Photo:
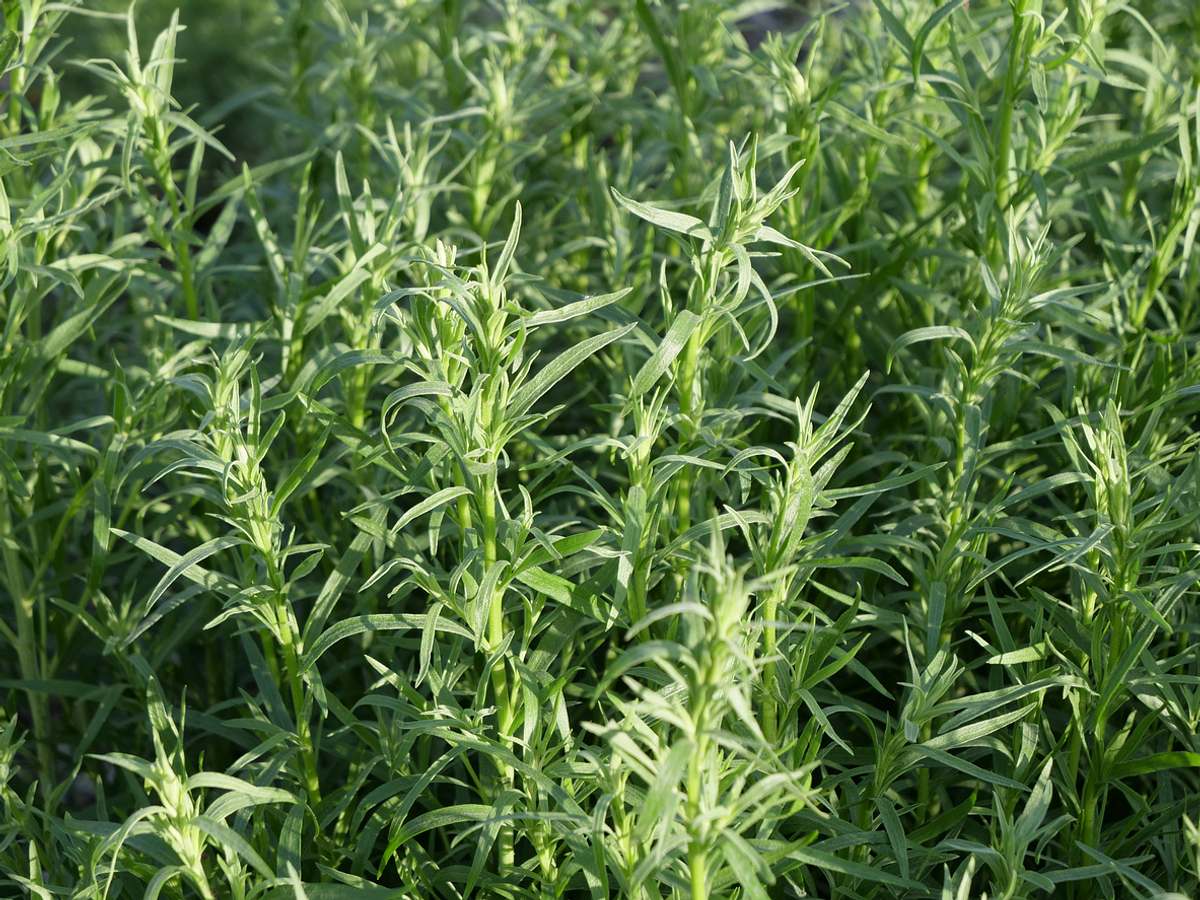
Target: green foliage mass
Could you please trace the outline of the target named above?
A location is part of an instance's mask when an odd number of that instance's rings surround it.
[[[1200,268],[1191,258],[1200,216],[1200,8],[1191,0],[873,0],[825,8],[716,0],[273,0],[163,5],[3,0],[0,203],[0,894],[35,898],[790,898],[1168,898],[1200,892]]]

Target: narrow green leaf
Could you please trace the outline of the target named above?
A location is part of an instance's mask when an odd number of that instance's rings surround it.
[[[209,571],[194,563],[183,566],[178,574],[208,589],[231,596],[240,590],[237,584],[227,577],[219,573]],[[110,532],[124,539],[156,560],[173,569],[184,561],[184,557],[150,540],[114,527]]]
[[[522,326],[530,330],[551,324],[559,324],[597,311],[618,302],[629,294],[633,288],[626,288],[615,292],[586,297],[554,309],[539,311],[509,326],[509,331],[513,332]]]
[[[1115,764],[1111,770],[1112,776],[1117,779],[1157,773],[1156,772],[1188,768],[1200,768],[1200,753],[1184,751],[1169,751],[1149,755]]]
[[[914,82],[919,80],[925,45],[932,32],[956,10],[964,8],[963,0],[946,0],[925,22],[918,30],[914,37],[910,53],[911,67]]]
[[[960,327],[945,325],[941,326],[931,326],[914,329],[903,334],[894,340],[888,351],[886,359],[886,369],[890,371],[893,360],[898,352],[917,343],[942,340],[964,340],[974,348],[974,344],[970,334]]]
[[[630,398],[634,399],[646,393],[669,368],[686,344],[694,330],[701,322],[701,318],[688,310],[681,310],[653,353],[637,372],[630,390]]]
[[[655,226],[675,233],[679,233],[705,240],[712,240],[712,235],[706,225],[699,219],[690,215],[663,209],[627,198],[614,188],[610,189],[617,202],[630,212]]]
[[[207,587],[220,581],[220,576],[208,572],[198,564],[219,552],[246,543],[245,538],[238,534],[229,534],[214,538],[194,548],[178,558],[178,561],[171,565],[146,600],[144,608],[147,612],[153,609],[161,597],[181,575],[192,581]],[[128,538],[128,534],[116,529],[112,529],[121,536]]]
[[[368,614],[353,617],[338,622],[328,628],[306,650],[301,661],[301,670],[307,673],[326,651],[340,641],[363,633],[402,630],[418,630],[425,626],[424,617],[416,614]],[[439,619],[436,623],[436,630],[466,638],[472,638],[471,634],[460,625]]]
[[[445,488],[428,497],[407,510],[397,521],[390,530],[392,534],[398,533],[418,518],[453,501],[459,497],[471,494],[470,488],[459,485]]]
[[[584,361],[598,351],[627,335],[635,326],[631,324],[592,337],[585,340],[558,355],[532,378],[514,392],[509,402],[508,413],[514,419],[523,415],[549,390]]]
[[[788,856],[816,869],[839,873],[863,880],[911,890],[921,890],[921,884],[890,873],[873,866],[844,859],[833,854],[810,847],[795,847],[788,851]]]

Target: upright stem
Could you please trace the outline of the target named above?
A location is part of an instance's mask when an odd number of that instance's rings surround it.
[[[635,624],[647,614],[647,600],[649,559],[636,559],[634,566],[631,582],[631,587],[628,594],[628,604],[630,621]],[[643,631],[638,633],[638,639],[648,639],[648,632]]]
[[[707,900],[708,896],[707,877],[707,856],[706,851],[702,843],[694,839],[689,843],[689,864],[691,896],[692,900]]]
[[[15,552],[10,545],[5,544],[4,555],[8,590],[12,597],[17,629],[17,654],[22,680],[31,684],[41,679],[41,669],[38,650],[39,643],[34,617],[36,606],[35,598],[26,592]],[[49,709],[46,695],[31,686],[27,691],[39,769],[39,781],[43,797],[49,805],[55,778],[54,763],[49,730]],[[11,522],[6,495],[0,495],[0,532],[11,534]]]
[[[685,347],[680,369],[679,392],[680,411],[684,419],[682,430],[685,444],[690,443],[696,429],[695,419],[698,405],[696,380],[701,343],[701,329],[697,328],[689,338]],[[691,496],[693,484],[693,473],[690,467],[685,466],[680,473],[676,497],[676,509],[678,521],[678,532],[682,533],[691,527]]]
[[[304,117],[309,117],[312,111],[307,81],[307,76],[312,64],[311,23],[317,18],[313,3],[301,0],[291,15],[292,65],[292,85],[298,108]]]
[[[283,639],[284,668],[289,686],[306,788],[312,805],[316,806],[322,801],[309,713],[307,708],[298,648],[298,637],[289,608],[282,576],[277,567],[269,562],[268,566],[271,578],[276,590],[276,620],[279,632]]]
[[[495,482],[493,476],[483,478],[483,494],[480,498],[483,533],[484,579],[497,561],[497,524],[495,510]],[[505,660],[497,660],[490,673],[497,710],[497,731],[502,746],[508,747],[512,726],[513,714]],[[493,594],[486,601],[488,605],[488,649],[490,653],[500,646],[505,634],[503,611],[503,591],[493,589]],[[513,866],[515,860],[512,828],[506,826],[501,828],[497,840],[500,867],[502,871]],[[512,784],[514,774],[511,766],[497,760],[498,790]]]
[[[930,809],[931,793],[931,781],[928,767],[922,766],[918,771],[918,782],[917,786],[918,802],[918,811],[922,822],[927,822],[932,817]],[[930,739],[932,735],[930,724],[927,722],[921,726],[920,739],[922,743]]]
[[[353,371],[348,392],[348,403],[351,423],[357,430],[362,430],[366,422],[366,407],[371,385],[370,367],[361,367]],[[359,326],[352,335],[354,346],[364,347],[376,351],[381,345],[380,335]],[[369,279],[362,292],[362,322],[369,321],[378,293]]]
[[[468,544],[470,540],[473,526],[473,520],[470,503],[470,497],[464,494],[456,500],[456,516],[460,534],[460,558],[465,559],[469,549]],[[438,397],[439,404],[447,421],[453,421],[454,415],[450,401],[445,397]],[[467,477],[460,466],[454,465],[453,470],[454,482],[456,486],[463,487],[467,486]],[[493,554],[495,549],[493,540]]]
[[[483,494],[480,500],[483,535],[483,548],[484,578],[497,561],[497,526],[493,482],[485,477]],[[488,643],[490,651],[495,650],[504,638],[503,592],[494,590],[488,600]],[[505,667],[501,665],[493,669],[492,676],[501,730],[506,723],[507,707],[507,679]]]
[[[777,632],[776,623],[784,589],[773,588],[767,598],[764,607],[763,638],[763,652],[766,659],[763,675],[764,695],[762,709],[762,724],[764,736],[772,746],[777,742],[779,732],[776,694],[777,690],[777,674],[775,656],[777,652]]]
[[[161,121],[152,122],[154,157],[151,162],[159,186],[167,200],[171,214],[171,229],[177,229],[180,235],[177,239],[161,241],[164,250],[170,254],[179,273],[187,317],[194,320],[199,318],[199,308],[189,243],[191,228],[190,214],[186,216],[179,189],[175,182],[171,166],[171,151]]]
[[[690,880],[691,900],[705,900],[709,898],[707,844],[698,823],[702,812],[703,783],[708,746],[707,725],[707,692],[711,671],[710,664],[703,667],[699,689],[693,710],[694,746],[688,766],[686,803],[690,832],[688,851],[688,864]]]
[[[1009,179],[1013,115],[1017,88],[1017,74],[1020,68],[1025,26],[1023,13],[1025,6],[1024,0],[1017,0],[1013,6],[1013,26],[1009,39],[1008,56],[1003,88],[998,113],[999,117],[996,144],[996,157],[994,161],[994,176],[996,188],[997,215],[1001,222],[1005,222],[1009,200]],[[998,230],[994,237],[991,249],[991,262],[995,268],[1002,260],[1002,236]]]
[[[303,679],[295,646],[292,641],[288,641],[284,646],[285,664],[287,670],[293,708],[297,729],[297,734],[301,747],[302,762],[307,791],[313,806],[321,802],[321,793],[316,765],[315,749],[313,744],[308,712],[305,707],[305,698],[303,686]]]
[[[456,505],[456,510],[460,534],[461,551],[465,557],[467,550],[467,545],[472,527],[472,516],[469,498],[466,494],[458,498]],[[461,485],[462,479],[457,479]]]
[[[188,318],[194,320],[199,319],[199,306],[194,275],[194,268],[186,237],[176,243],[176,260],[180,276],[186,311]]]

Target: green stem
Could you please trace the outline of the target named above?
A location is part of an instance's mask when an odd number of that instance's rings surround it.
[[[707,859],[706,851],[702,843],[693,839],[689,844],[688,856],[689,864],[691,896],[692,900],[707,900],[708,896]]]
[[[695,745],[688,765],[686,806],[691,834],[688,846],[688,863],[691,893],[691,900],[706,900],[709,896],[707,846],[699,824],[702,808],[702,794],[708,743],[706,732],[707,709],[705,692],[709,672],[705,670],[699,696],[694,707],[693,718],[695,734]]]
[[[495,478],[484,478],[483,493],[480,500],[484,547],[484,579],[497,561],[497,524],[495,510]],[[501,743],[507,747],[513,720],[513,712],[505,660],[497,660],[490,672],[497,711],[497,730]],[[488,650],[493,653],[502,643],[505,633],[503,610],[503,591],[493,589],[492,595],[484,600],[488,605]],[[511,868],[515,861],[512,828],[506,826],[501,828],[497,840],[499,863],[502,872]],[[512,784],[514,775],[512,767],[497,760],[498,791]]]
[[[281,632],[285,637],[283,647],[284,663],[290,688],[291,698],[301,752],[301,759],[306,787],[310,800],[310,805],[315,806],[321,802],[321,793],[316,763],[316,757],[301,671],[294,632],[286,620],[286,612],[282,610],[285,620],[281,623]]]
[[[763,637],[763,653],[766,660],[763,675],[764,696],[762,707],[762,724],[764,736],[770,745],[775,745],[778,738],[778,709],[776,697],[777,687],[777,672],[774,658],[777,652],[777,631],[776,624],[782,597],[782,591],[774,588],[767,597],[764,608]]]
[[[171,166],[171,151],[161,121],[153,121],[150,125],[153,136],[153,158],[151,162],[155,177],[167,201],[171,216],[171,228],[181,236],[177,239],[163,241],[163,249],[170,254],[180,276],[181,289],[188,318],[195,320],[199,318],[199,307],[189,243],[192,225],[191,215],[184,216],[184,206],[187,201],[183,198],[175,181]]]
[[[678,385],[680,411],[683,417],[681,449],[686,452],[695,434],[698,402],[696,381],[701,342],[701,329],[697,328],[689,338],[684,350]],[[677,532],[682,533],[691,528],[691,498],[693,483],[693,473],[691,467],[686,466],[680,471],[676,494]]]
[[[637,624],[647,613],[647,601],[649,560],[638,558],[634,562],[631,585],[628,595],[628,605],[630,621]],[[648,632],[642,631],[636,636],[641,640],[648,639]]]
[[[360,367],[352,373],[348,398],[350,417],[353,427],[362,431],[366,422],[366,408],[371,386],[370,375],[370,367]],[[379,349],[381,342],[378,334],[373,334],[365,328],[356,328],[352,338],[354,346],[375,350]],[[368,321],[378,293],[369,281],[363,290],[362,322]]]
[[[271,555],[264,554],[269,579],[274,589],[275,606],[274,610],[275,628],[280,640],[283,657],[283,672],[289,687],[297,737],[300,747],[302,771],[311,806],[315,807],[322,800],[309,712],[307,708],[303,674],[300,662],[300,637],[298,627],[289,607],[283,571]],[[271,647],[273,657],[273,647],[264,632],[264,644]]]
[[[918,772],[917,799],[918,811],[922,822],[926,822],[932,817],[930,809],[931,787],[929,768],[922,766]],[[932,735],[930,724],[927,722],[921,726],[920,738],[922,743],[930,739]]]
[[[456,513],[460,534],[460,559],[465,559],[468,554],[473,522],[469,495],[463,494],[456,502]],[[454,464],[452,472],[455,486],[463,487],[467,486],[467,477],[461,466]],[[452,422],[455,414],[447,397],[439,397],[439,405],[448,423]],[[493,553],[495,549],[493,541]]]
[[[996,157],[994,161],[994,173],[998,218],[1004,221],[1009,201],[1009,167],[1011,147],[1013,116],[1021,51],[1024,40],[1024,0],[1019,0],[1013,10],[1014,21],[1009,41],[1007,65],[998,112],[999,117],[996,144]],[[1002,236],[998,229],[993,239],[990,256],[994,268],[1002,261]]]
[[[46,695],[30,687],[27,691],[39,768],[39,780],[44,798],[49,805],[55,777],[49,725],[49,709]],[[32,597],[17,597],[15,606],[18,642],[18,660],[23,680],[31,684],[39,680],[41,669],[36,648],[38,644],[34,622],[35,602]]]
[[[8,591],[12,598],[17,630],[16,648],[22,681],[33,683],[40,680],[42,669],[38,655],[38,647],[42,645],[37,636],[35,619],[36,603],[32,595],[26,591],[18,559],[10,541],[4,544],[4,558]],[[30,687],[27,691],[37,757],[41,792],[49,808],[54,779],[54,762],[49,730],[49,718],[48,696]],[[0,533],[12,534],[8,496],[0,493]]]
[[[1170,270],[1177,243],[1192,214],[1192,207],[1188,206],[1185,215],[1176,216],[1156,249],[1147,274],[1145,287],[1132,312],[1132,325],[1140,332],[1144,325],[1157,293],[1165,281]]]
[[[195,320],[199,319],[199,307],[194,275],[194,268],[186,238],[177,242],[175,250],[177,266],[180,274],[182,292],[184,297],[186,312],[189,319]]]
[[[1099,823],[1101,818],[1097,807],[1103,803],[1101,777],[1098,771],[1101,761],[1093,757],[1085,780],[1079,826],[1080,841],[1090,847],[1099,849]]]
[[[458,522],[460,533],[461,552],[464,558],[467,552],[467,544],[472,528],[472,517],[469,498],[466,494],[459,497],[456,505]],[[463,479],[459,478],[457,483],[461,484]]]

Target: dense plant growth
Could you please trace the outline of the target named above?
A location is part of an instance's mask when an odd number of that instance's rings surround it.
[[[877,0],[825,9],[731,2],[379,0],[204,1],[170,8],[4,0],[0,134],[0,884],[4,896],[92,898],[589,897],[1072,898],[1185,896],[1200,890],[1200,429],[1200,266],[1190,259],[1200,215],[1200,14],[1191,0]]]

